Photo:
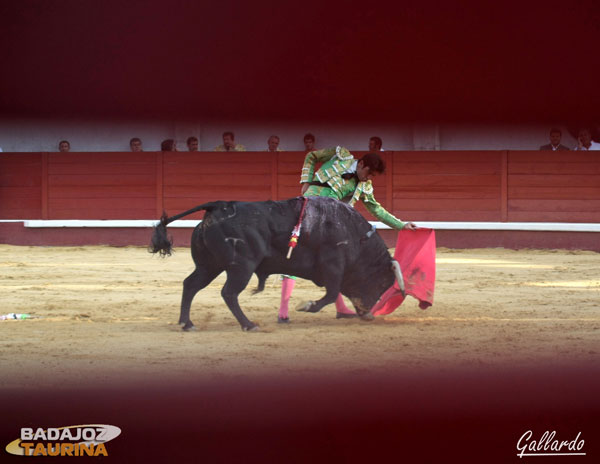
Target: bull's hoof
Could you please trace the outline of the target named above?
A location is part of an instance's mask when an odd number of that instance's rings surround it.
[[[249,326],[243,326],[242,329],[243,331],[250,332],[256,332],[260,330],[258,325],[254,324],[253,324]]]
[[[371,313],[369,312],[361,316],[360,317],[362,321],[366,321],[369,322],[374,320],[375,318],[375,316]]]
[[[310,310],[316,305],[316,302],[314,301],[309,301],[307,302],[301,303],[300,305],[296,307],[296,311],[309,312],[314,312]]]
[[[182,328],[182,330],[188,332],[197,330],[193,323],[190,321],[188,321]]]
[[[358,314],[350,314],[337,312],[336,315],[336,319],[350,319],[359,317]]]
[[[276,321],[280,324],[289,324],[290,322],[289,316],[284,318],[285,317],[278,316],[278,321]]]

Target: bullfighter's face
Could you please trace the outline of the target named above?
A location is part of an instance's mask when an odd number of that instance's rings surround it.
[[[358,177],[360,181],[364,181],[371,180],[376,174],[370,172],[370,167],[363,166],[363,162],[359,161],[357,165],[357,170],[356,172]]]

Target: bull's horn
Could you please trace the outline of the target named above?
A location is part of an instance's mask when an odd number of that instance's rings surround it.
[[[396,277],[396,279],[400,288],[400,290],[403,296],[406,296],[405,289],[404,279],[403,278],[401,269],[399,264],[396,260],[392,260],[392,268]]]

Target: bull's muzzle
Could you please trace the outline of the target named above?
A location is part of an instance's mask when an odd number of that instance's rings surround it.
[[[405,286],[403,277],[400,265],[399,264],[396,260],[392,260],[392,267],[401,292],[404,297],[406,296],[405,290]]]

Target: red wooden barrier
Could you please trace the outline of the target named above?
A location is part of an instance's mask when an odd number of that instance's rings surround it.
[[[537,152],[527,152],[509,153],[508,178],[509,182],[508,217],[510,221],[573,222],[600,222],[600,152],[563,152],[559,154],[555,152]]]
[[[176,152],[114,153],[0,153],[0,219],[155,219],[164,209],[171,215],[204,202],[216,200],[261,200],[289,198],[300,194],[299,178],[304,156],[304,152],[248,152],[242,153]],[[375,196],[380,203],[403,220],[470,221],[511,221],[600,222],[600,155],[595,152],[560,152],[455,151],[417,152],[402,151],[384,153],[388,166],[386,175],[375,177]],[[357,208],[372,220],[363,206]],[[190,217],[199,219],[200,213]]]
[[[0,153],[0,219],[19,219],[42,218],[42,153]]]

